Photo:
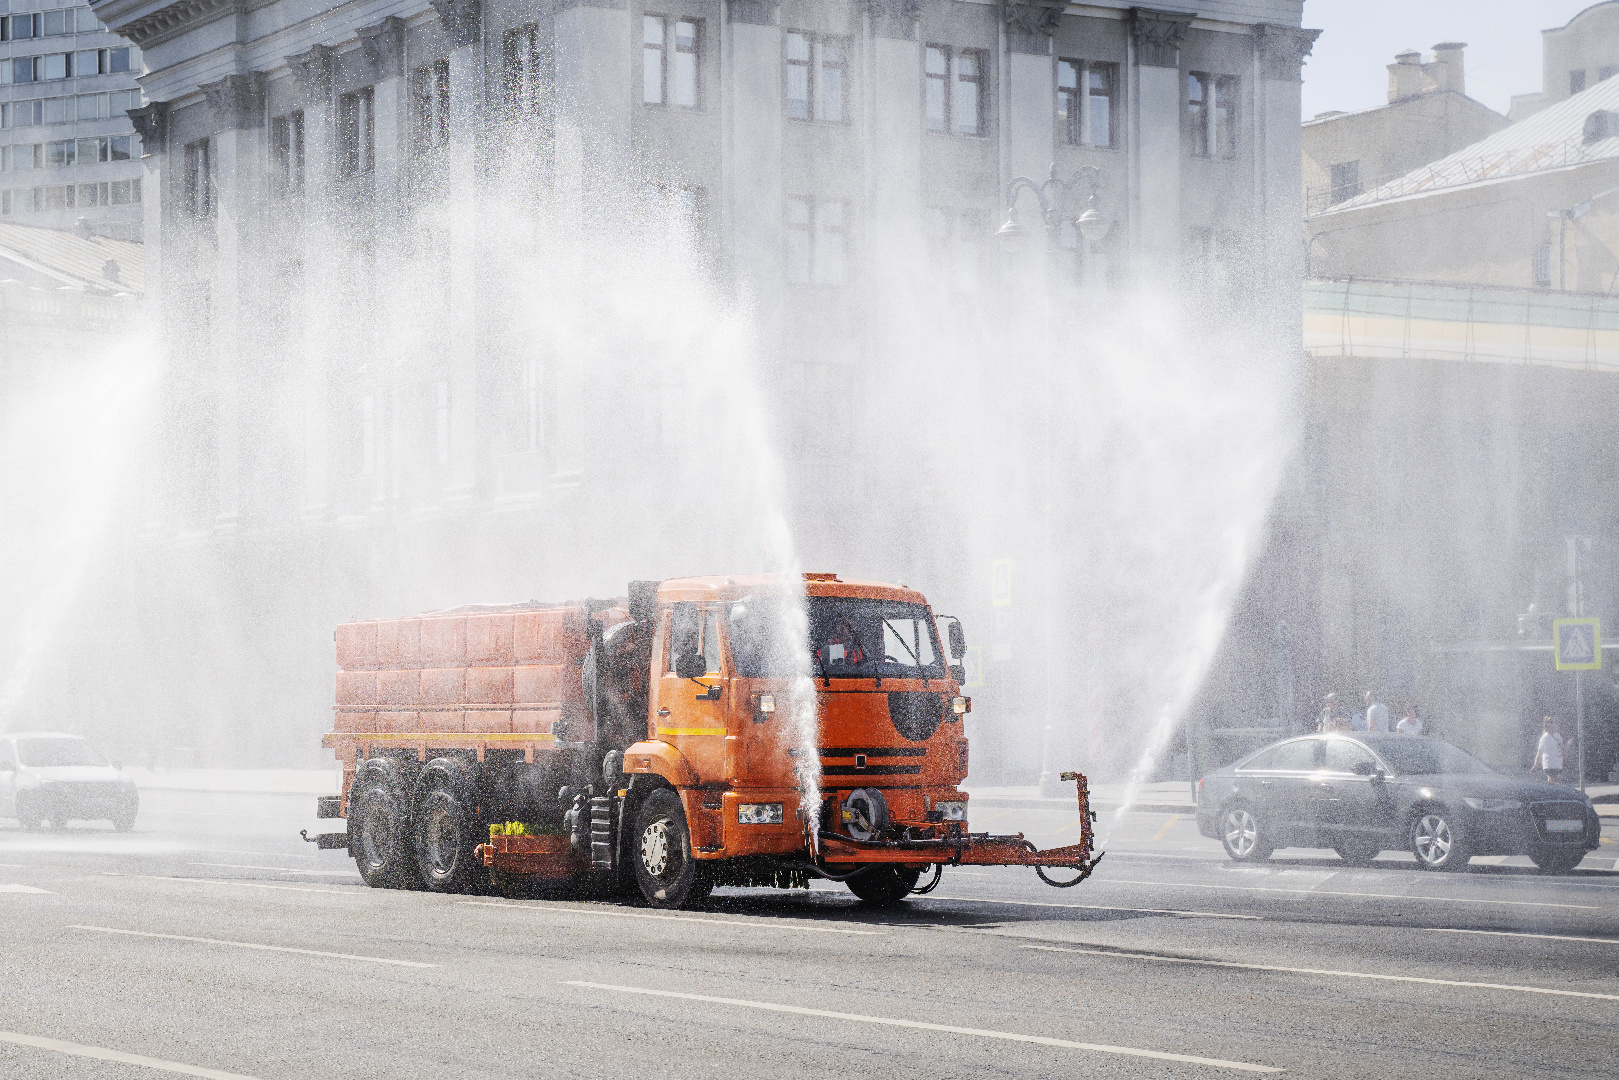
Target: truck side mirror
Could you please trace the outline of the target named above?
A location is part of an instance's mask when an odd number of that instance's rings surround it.
[[[949,646],[952,659],[960,660],[965,656],[967,645],[964,632],[959,621],[952,621],[948,629]]]
[[[677,655],[675,663],[675,674],[679,677],[685,679],[698,678],[708,674],[707,660],[703,654],[698,652],[689,652]]]

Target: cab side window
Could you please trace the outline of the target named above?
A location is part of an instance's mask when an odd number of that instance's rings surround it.
[[[714,609],[708,609],[702,612],[702,650],[705,657],[707,674],[718,674],[721,669],[719,634],[719,612]]]
[[[1238,768],[1244,771],[1311,771],[1317,768],[1318,752],[1320,739],[1302,739],[1269,748]]]
[[[1323,755],[1322,769],[1329,772],[1368,775],[1376,768],[1376,762],[1371,753],[1358,743],[1344,739],[1327,740]]]
[[[715,609],[704,609],[693,603],[678,603],[673,606],[667,663],[667,672],[674,674],[678,657],[695,653],[704,656],[707,673],[718,674],[721,668],[721,652],[719,638],[719,612]]]

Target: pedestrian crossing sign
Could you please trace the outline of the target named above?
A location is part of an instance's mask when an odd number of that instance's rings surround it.
[[[1593,617],[1560,619],[1553,622],[1553,639],[1555,666],[1558,671],[1600,670],[1601,666],[1601,647],[1599,619]]]

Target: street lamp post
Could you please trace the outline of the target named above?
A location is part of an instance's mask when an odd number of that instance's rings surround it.
[[[1048,179],[1039,183],[1026,176],[1013,177],[1006,188],[1006,220],[996,233],[1008,254],[1020,249],[1028,232],[1017,220],[1017,203],[1023,192],[1033,193],[1037,201],[1046,240],[1046,282],[1049,289],[1056,257],[1060,251],[1063,225],[1073,223],[1081,239],[1094,243],[1106,237],[1112,224],[1099,209],[1100,170],[1094,166],[1082,166],[1071,180],[1061,180],[1053,163]],[[1056,571],[1055,538],[1056,503],[1060,490],[1055,476],[1059,456],[1056,448],[1055,333],[1048,323],[1048,340],[1045,354],[1047,391],[1043,422],[1044,451],[1046,459],[1043,516],[1043,553],[1048,579],[1044,617],[1045,660],[1043,718],[1039,788],[1043,796],[1054,797],[1060,794],[1051,760],[1053,731],[1057,714],[1055,667],[1059,597],[1063,594]],[[1070,194],[1083,178],[1089,183],[1090,193],[1082,213],[1072,213]]]

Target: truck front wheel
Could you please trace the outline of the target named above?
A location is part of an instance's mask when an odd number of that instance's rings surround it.
[[[690,835],[680,798],[672,791],[661,789],[652,792],[642,803],[635,818],[631,859],[638,884],[648,904],[653,907],[676,909],[704,898],[712,888],[712,877],[707,868],[692,857]]]

